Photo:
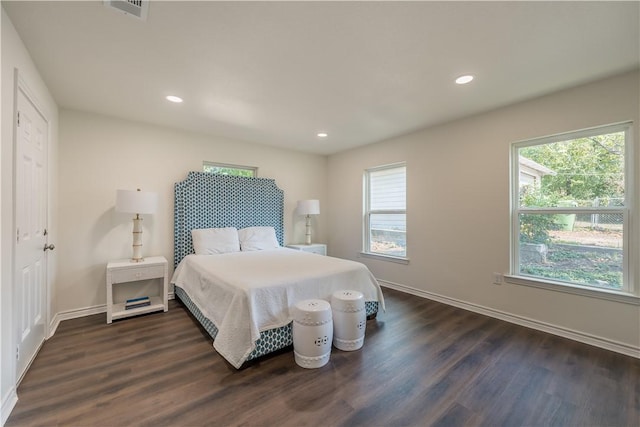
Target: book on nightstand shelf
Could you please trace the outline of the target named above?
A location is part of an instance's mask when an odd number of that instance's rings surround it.
[[[149,297],[144,296],[146,297],[142,297],[134,298],[126,300],[125,305],[125,309],[127,310],[135,308],[143,307],[151,305],[151,302],[149,298]]]

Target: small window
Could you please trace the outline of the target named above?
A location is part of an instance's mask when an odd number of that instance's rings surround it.
[[[622,124],[516,143],[513,145],[512,160],[514,174],[512,180],[512,220],[513,274],[556,283],[575,285],[597,289],[629,292],[628,220],[630,216],[629,166],[630,124]]]
[[[365,208],[364,213],[364,253],[399,258],[407,258],[406,239],[406,165],[402,163],[374,168],[365,170],[364,179]]]
[[[247,177],[257,177],[258,168],[256,167],[227,164],[208,162],[204,161],[203,164],[203,172],[225,175]]]

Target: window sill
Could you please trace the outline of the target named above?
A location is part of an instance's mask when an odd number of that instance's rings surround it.
[[[378,254],[371,253],[365,252],[359,252],[359,256],[366,258],[375,259],[379,260],[392,262],[406,265],[409,264],[409,259],[404,257],[400,257]]]
[[[591,288],[559,282],[548,281],[530,277],[511,275],[504,275],[505,282],[511,284],[534,287],[544,289],[560,292],[590,297],[600,299],[640,306],[640,297],[630,293],[611,290]]]

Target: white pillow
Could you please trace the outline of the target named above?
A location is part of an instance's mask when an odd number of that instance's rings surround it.
[[[194,250],[197,255],[202,255],[219,254],[240,251],[240,246],[238,234],[238,230],[234,227],[228,227],[224,228],[195,229],[191,231]]]
[[[248,227],[238,231],[241,249],[243,251],[252,251],[270,249],[279,248],[280,246],[277,239],[274,227]]]

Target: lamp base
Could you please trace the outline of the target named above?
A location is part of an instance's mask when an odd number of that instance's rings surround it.
[[[306,225],[305,244],[307,245],[311,245],[311,219],[310,215],[306,215]]]
[[[129,262],[140,262],[144,261],[142,254],[142,219],[137,213],[136,216],[133,220],[133,243],[132,248],[133,250],[132,257]]]

